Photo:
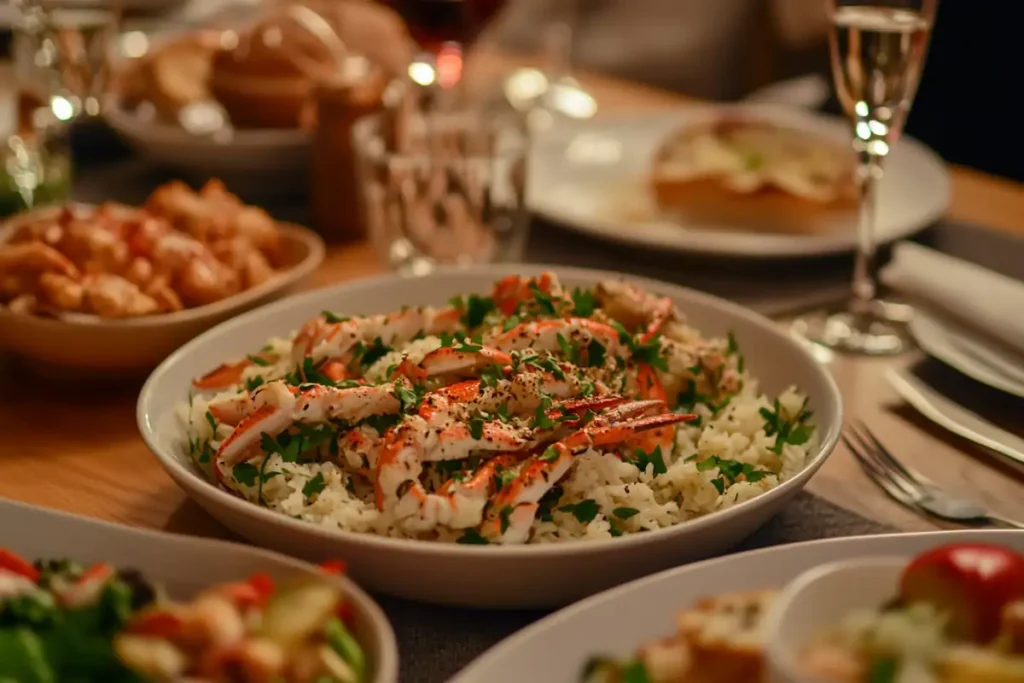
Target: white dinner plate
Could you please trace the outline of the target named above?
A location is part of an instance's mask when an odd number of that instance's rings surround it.
[[[274,553],[244,545],[132,528],[0,499],[0,549],[9,549],[28,560],[69,558],[84,564],[108,562],[120,569],[139,570],[145,578],[164,587],[173,599],[186,600],[216,584],[243,579],[257,572],[267,572],[277,581],[303,575],[323,575],[310,565]],[[370,597],[346,577],[329,577],[341,584],[343,594],[352,607],[356,625],[356,637],[366,650],[375,674],[371,680],[375,683],[398,683],[398,653],[395,635],[383,612]]]
[[[847,145],[850,137],[849,125],[841,119],[773,105],[738,105],[727,107],[695,106],[664,113],[570,123],[538,136],[531,164],[530,206],[542,216],[585,234],[619,243],[680,252],[751,258],[811,257],[853,251],[856,246],[856,228],[851,212],[838,215],[831,229],[820,235],[791,235],[745,232],[702,225],[685,225],[658,217],[644,180],[657,147],[674,130],[725,110],[755,116],[808,130]],[[906,138],[894,145],[879,191],[876,232],[879,243],[891,242],[921,230],[942,216],[950,200],[949,174],[938,156],[919,142]]]
[[[732,330],[762,390],[773,395],[796,383],[807,395],[819,429],[820,442],[803,471],[774,489],[741,504],[669,528],[606,540],[520,546],[476,546],[399,539],[328,529],[272,512],[227,493],[202,478],[190,462],[183,428],[174,408],[187,400],[191,380],[226,361],[252,351],[270,337],[288,334],[325,309],[344,315],[389,312],[405,306],[442,305],[454,294],[490,292],[495,281],[508,274],[535,275],[552,267],[533,265],[493,265],[444,270],[418,280],[387,276],[364,279],[297,296],[239,317],[196,338],[171,355],[155,370],[143,388],[137,406],[138,425],[143,438],[170,476],[207,511],[251,541],[308,559],[344,556],[353,577],[369,588],[417,600],[482,607],[539,607],[563,604],[651,572],[723,552],[762,525],[804,486],[834,448],[841,426],[841,398],[832,376],[799,345],[768,319],[735,304],[688,289],[638,277],[627,278],[650,291],[671,297],[696,328],[709,335],[723,336]],[[565,287],[588,286],[621,274],[554,267]]]
[[[584,600],[542,620],[507,638],[474,661],[448,683],[573,683],[579,680],[584,664],[593,654],[629,658],[641,644],[675,633],[675,614],[702,598],[727,592],[780,588],[807,570],[826,563],[872,556],[912,556],[934,546],[955,542],[978,542],[1000,544],[1024,552],[1024,531],[970,530],[842,538],[788,545],[744,553],[669,570]]]
[[[935,315],[918,308],[909,324],[909,329],[919,347],[927,354],[977,381],[1009,394],[1024,398],[1024,358],[994,343],[980,337],[963,326],[943,316]]]

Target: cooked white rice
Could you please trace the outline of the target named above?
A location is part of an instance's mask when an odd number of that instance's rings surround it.
[[[678,429],[674,453],[664,455],[665,472],[655,473],[655,464],[647,464],[643,470],[611,453],[583,452],[568,475],[559,482],[564,494],[547,521],[535,519],[530,543],[546,543],[570,540],[605,539],[618,535],[664,528],[744,502],[774,488],[802,470],[818,442],[817,430],[801,445],[785,443],[778,454],[774,450],[776,435],[768,436],[761,409],[773,410],[776,399],[761,393],[756,380],[746,371],[740,373],[743,387],[716,416],[706,404],[698,404],[693,411],[700,416],[700,424],[684,424]],[[331,463],[305,464],[287,463],[272,454],[265,464],[258,460],[253,463],[268,472],[281,472],[259,487],[239,485],[235,488],[245,497],[272,510],[325,527],[396,537],[456,541],[465,531],[440,528],[426,534],[409,529],[375,506],[372,488],[359,484],[346,470]],[[190,443],[209,441],[214,450],[232,429],[222,425],[215,436],[206,418],[208,401],[197,395],[181,413],[187,423]],[[761,477],[755,481],[733,481],[721,477],[718,467],[697,466],[711,456],[753,466]],[[781,412],[789,420],[799,414],[805,403],[805,396],[792,387],[777,397]],[[415,361],[441,344],[435,337],[409,343],[404,350]],[[377,361],[367,372],[371,378],[383,379],[386,368],[401,361],[404,354],[393,352]],[[597,514],[584,523],[573,512],[559,509],[589,500],[596,502]],[[317,495],[307,495],[303,490],[319,475],[325,485]],[[272,340],[273,349],[287,356],[288,340]],[[258,368],[259,374],[285,375],[285,369]]]

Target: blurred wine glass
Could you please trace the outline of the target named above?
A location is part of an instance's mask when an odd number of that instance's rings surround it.
[[[33,83],[48,100],[57,97],[54,113],[60,120],[67,121],[83,113],[97,117],[102,111],[103,98],[109,84],[111,68],[111,50],[121,22],[121,3],[116,0],[100,6],[53,3],[42,0],[13,0],[19,24],[15,50],[19,75],[24,82]]]
[[[505,0],[380,0],[398,13],[406,24],[410,33],[420,49],[409,69],[409,77],[420,86],[450,90],[459,85],[462,79],[465,53],[491,19],[503,6]]]
[[[575,33],[583,0],[550,0],[550,20],[543,28],[543,43],[542,65],[540,69],[530,68],[516,69],[505,81],[505,95],[512,106],[523,111],[530,111],[531,126],[536,130],[549,128],[560,118],[585,119],[592,117],[597,111],[596,101],[573,76],[573,61],[572,57]]]

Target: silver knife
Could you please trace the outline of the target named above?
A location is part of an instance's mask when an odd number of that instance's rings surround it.
[[[1024,440],[1000,428],[947,398],[917,379],[906,373],[890,367],[886,371],[886,379],[899,395],[931,421],[949,431],[1010,459],[1015,467],[1024,467]]]

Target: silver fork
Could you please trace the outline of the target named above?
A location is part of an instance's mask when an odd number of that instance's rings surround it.
[[[925,512],[940,519],[967,525],[993,525],[1024,529],[1024,523],[1004,517],[972,501],[950,495],[918,471],[900,462],[878,439],[863,422],[858,421],[847,426],[842,436],[843,441],[852,453],[865,473],[893,499],[908,507]]]

